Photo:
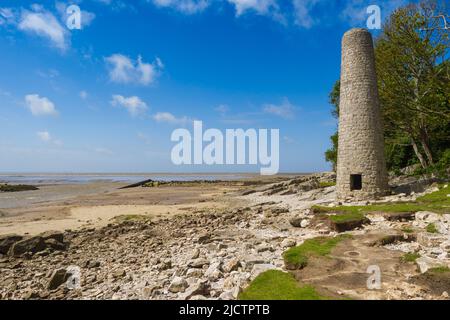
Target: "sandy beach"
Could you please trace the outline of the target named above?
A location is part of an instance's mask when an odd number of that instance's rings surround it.
[[[25,235],[33,235],[50,230],[62,231],[83,228],[97,228],[105,226],[120,216],[129,216],[140,215],[157,219],[170,216],[228,207],[233,207],[239,204],[237,200],[227,195],[242,188],[244,181],[248,181],[252,176],[248,175],[241,181],[225,181],[214,183],[181,183],[177,185],[166,185],[156,188],[147,188],[141,187],[126,189],[120,189],[128,184],[124,182],[97,182],[62,184],[49,184],[39,185],[39,190],[33,191],[0,193],[0,235],[15,233]],[[278,178],[265,179],[267,183]],[[261,179],[253,183],[260,183]]]

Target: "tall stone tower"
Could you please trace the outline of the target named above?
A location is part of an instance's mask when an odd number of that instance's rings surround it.
[[[342,42],[342,56],[339,113],[339,132],[337,170],[337,199],[342,200],[350,198],[354,200],[370,200],[386,194],[389,190],[384,152],[384,143],[377,84],[373,43],[371,34],[366,29],[352,29],[344,34]]]

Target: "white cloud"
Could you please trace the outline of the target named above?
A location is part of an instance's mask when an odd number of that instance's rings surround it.
[[[137,116],[144,113],[148,108],[146,103],[144,102],[138,97],[137,96],[125,97],[121,95],[113,95],[112,98],[111,104],[114,106],[121,106],[128,110],[129,113],[133,116]]]
[[[200,12],[206,9],[210,5],[211,1],[209,0],[151,0],[157,7],[166,7],[171,8],[186,14],[192,14]]]
[[[295,24],[301,27],[306,28],[311,28],[314,24],[318,22],[317,20],[312,17],[311,11],[313,8],[320,0],[293,0],[293,3],[295,15]]]
[[[168,112],[157,112],[153,117],[154,120],[158,122],[165,122],[171,124],[177,124],[181,125],[185,124],[189,121],[190,121],[188,117],[184,117],[178,118],[174,116],[174,115]]]
[[[37,131],[37,136],[38,136],[40,140],[46,143],[51,143],[55,145],[60,146],[62,145],[62,141],[57,139],[53,139],[49,132],[47,131],[39,131],[38,133]]]
[[[109,77],[112,82],[121,83],[135,83],[143,85],[148,85],[154,82],[164,66],[160,59],[158,58],[151,64],[143,62],[141,56],[138,57],[137,61],[133,61],[127,56],[120,54],[114,54],[104,59],[106,60],[109,68]]]
[[[55,115],[59,114],[58,113],[55,107],[54,103],[47,98],[45,97],[41,97],[37,94],[30,94],[25,96],[25,102],[27,106],[31,112],[34,116]]]
[[[246,12],[247,11],[254,11],[258,13],[259,14],[266,14],[270,12],[270,10],[278,9],[278,4],[277,6],[276,0],[229,0],[227,1],[235,6],[236,14],[238,16]]]
[[[45,142],[49,142],[51,140],[51,136],[50,136],[49,132],[45,131],[41,132],[37,132],[38,137],[43,141]]]
[[[80,98],[82,98],[83,100],[87,99],[88,95],[88,93],[84,90],[82,90],[82,92],[81,90],[79,94]]]
[[[67,37],[68,33],[64,26],[57,20],[53,14],[49,12],[44,10],[41,6],[34,6],[34,12],[26,10],[23,10],[19,24],[18,28],[23,31],[33,33],[39,36],[46,38],[56,47],[62,50],[66,50],[68,46],[68,41]]]
[[[290,103],[290,101],[286,98],[285,97],[280,105],[270,104],[268,104],[264,105],[263,112],[266,113],[281,117],[282,118],[286,119],[290,119],[294,118],[295,112],[296,107]]]
[[[221,116],[225,116],[228,112],[229,111],[229,107],[226,105],[222,104],[220,105],[215,108],[216,113],[217,111]]]
[[[280,9],[277,0],[226,0],[234,6],[236,12],[236,16],[240,16],[248,12],[254,12],[260,15],[267,16],[271,17],[274,20],[286,26],[288,23],[284,13]]]

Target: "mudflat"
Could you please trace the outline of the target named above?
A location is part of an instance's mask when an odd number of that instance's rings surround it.
[[[244,184],[258,184],[262,181],[245,182],[248,178],[241,181],[220,181],[212,183],[204,183],[198,182],[162,185],[156,188],[152,187],[141,187],[122,189],[127,184],[122,182],[96,182],[81,184],[60,184],[39,186],[39,190],[31,191],[0,193],[0,235],[13,233],[33,235],[50,230],[64,231],[68,229],[89,228],[95,228],[105,226],[119,216],[129,216],[140,215],[158,219],[176,214],[191,213],[203,210],[237,206],[240,202],[229,194],[242,188]],[[274,179],[261,179],[268,183]]]

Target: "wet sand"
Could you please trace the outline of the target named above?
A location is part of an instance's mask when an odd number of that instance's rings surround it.
[[[243,188],[243,184],[261,184],[261,179],[253,182],[226,181],[210,183],[191,183],[176,185],[165,185],[149,188],[139,187],[128,189],[120,189],[126,183],[101,182],[82,184],[46,185],[40,186],[40,190],[20,192],[0,193],[0,235],[13,233],[34,235],[49,230],[63,231],[68,229],[91,228],[101,227],[113,222],[115,217],[127,215],[141,215],[156,219],[178,214],[201,212],[227,207],[233,207],[243,205],[242,200],[238,200],[233,195]],[[274,179],[264,179],[268,182]]]

